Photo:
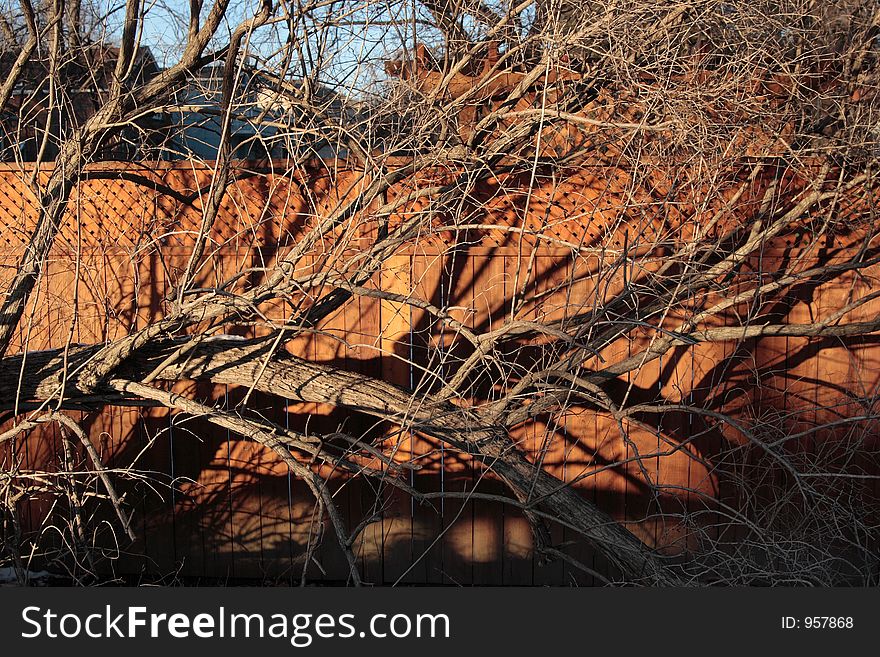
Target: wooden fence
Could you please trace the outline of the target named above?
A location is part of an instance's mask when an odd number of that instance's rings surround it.
[[[102,567],[115,574],[298,581],[306,546],[316,521],[312,496],[269,451],[199,420],[153,408],[114,408],[76,414],[109,465],[132,466],[145,477],[126,486],[126,500],[137,522],[137,543],[116,548],[106,535],[99,540],[110,556]],[[181,164],[107,165],[89,170],[78,190],[11,352],[114,340],[155,320],[166,312],[171,282],[185,266],[200,219],[200,199],[211,185],[211,167]],[[527,284],[538,293],[571,276],[576,268],[602,264],[600,255],[585,257],[578,252],[587,240],[619,247],[620,236],[603,232],[616,215],[605,176],[582,170],[564,180],[540,181],[528,196],[514,184],[483,184],[483,227],[436,227],[389,258],[371,284],[382,290],[415,296],[453,310],[465,324],[485,330],[501,325],[509,313],[513,288]],[[656,432],[631,427],[629,444],[621,439],[613,419],[575,406],[561,421],[537,420],[516,431],[519,444],[559,477],[570,482],[649,543],[673,552],[694,539],[675,517],[706,510],[724,493],[715,457],[744,439],[734,428],[669,412],[659,420]],[[870,415],[863,402],[876,396],[880,379],[880,353],[873,338],[844,341],[766,338],[687,346],[642,368],[631,382],[637,394],[658,394],[770,427],[782,415],[792,432],[839,418]],[[515,508],[486,501],[443,500],[430,507],[360,479],[333,478],[336,502],[351,521],[375,515],[356,546],[365,580],[378,583],[509,585],[591,583],[589,578],[560,560],[544,566],[534,557],[528,524]],[[313,219],[369,180],[337,163],[319,163],[291,171],[253,163],[242,167],[226,197],[211,240],[210,267],[201,274],[206,286],[239,270],[257,278]],[[404,302],[358,297],[325,323],[320,334],[296,339],[294,349],[301,355],[375,376],[408,388],[426,388],[426,370],[444,367],[443,359],[456,351],[458,338]],[[414,459],[422,466],[410,483],[431,490],[503,492],[465,457],[357,414],[293,403],[282,406],[259,394],[250,403],[283,424],[312,431],[385,432],[397,445],[398,459]],[[3,280],[13,272],[36,215],[36,204],[25,183],[27,172],[0,170],[0,216]],[[876,267],[860,274],[801,289],[775,309],[776,314],[798,322],[872,289]],[[27,470],[58,470],[64,448],[54,427],[5,448],[6,464],[18,457]],[[599,292],[581,277],[564,291],[541,297],[525,311],[536,319],[571,317],[588,310]],[[866,473],[876,472],[877,424],[868,420],[801,441],[817,451],[836,441],[859,440]],[[346,579],[345,559],[329,539],[320,546],[309,580],[339,582]],[[798,250],[797,236],[767,247],[747,273],[776,270]],[[797,267],[844,258],[858,243],[859,235],[837,235]],[[50,500],[36,492],[23,507],[28,532],[46,531]],[[231,408],[244,392],[192,384],[178,388]],[[347,226],[350,251],[375,234],[375,225]],[[326,267],[339,245],[326,244],[312,258]],[[646,489],[643,467],[663,489],[659,498]],[[852,319],[876,316],[880,302],[869,302]],[[601,558],[579,547],[571,553],[589,565]],[[613,344],[608,350],[635,350],[639,337]],[[657,217],[646,215],[641,231],[663,229]],[[876,500],[877,488],[870,478],[862,487],[866,499]],[[555,528],[554,540],[567,541],[567,530]],[[227,332],[247,334],[247,328],[230,325]],[[653,456],[634,463],[635,450]],[[290,308],[269,309],[280,319]]]

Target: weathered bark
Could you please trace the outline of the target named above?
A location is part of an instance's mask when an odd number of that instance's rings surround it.
[[[483,421],[477,412],[427,397],[415,399],[411,392],[374,378],[308,361],[284,353],[263,364],[268,345],[264,340],[248,344],[229,341],[216,341],[200,345],[184,357],[184,362],[170,364],[154,376],[159,380],[192,380],[249,387],[281,398],[305,402],[330,404],[394,422],[468,452],[501,477],[521,502],[581,533],[590,544],[618,568],[623,579],[629,582],[662,585],[683,584],[682,580],[633,535],[611,517],[564,482],[534,466],[511,442],[503,428]],[[40,401],[55,397],[61,392],[63,359],[60,352],[46,352],[29,356],[24,364],[22,399]],[[67,404],[91,400],[96,403],[117,401],[118,392],[109,388],[85,394],[78,387],[76,372],[98,348],[79,348],[69,355],[70,374],[63,395]],[[173,350],[174,342],[153,342],[142,350],[136,364],[128,360],[120,369],[119,375],[130,380],[142,379]],[[0,397],[12,400],[23,358],[17,356],[0,362]]]

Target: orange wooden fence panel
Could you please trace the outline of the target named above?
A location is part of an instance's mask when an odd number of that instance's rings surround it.
[[[310,534],[317,531],[311,495],[268,450],[204,423],[159,409],[112,409],[83,416],[83,425],[108,462],[121,466],[133,463],[158,478],[153,490],[144,483],[129,488],[127,502],[136,509],[138,542],[111,564],[117,574],[166,573],[195,577],[298,579]],[[623,218],[603,171],[575,171],[565,182],[542,181],[527,195],[520,180],[481,182],[462,211],[463,222],[432,226],[423,239],[388,259],[370,284],[384,291],[422,298],[452,311],[463,324],[485,330],[504,324],[515,290],[526,285],[539,293],[568,280],[570,284],[523,309],[530,319],[561,319],[588,312],[599,295],[609,295],[614,288],[600,290],[588,270],[601,267],[600,255],[571,257],[586,244],[620,247],[621,225],[648,242],[673,230],[658,213]],[[77,191],[13,349],[43,349],[114,340],[164,315],[172,282],[185,267],[199,223],[201,202],[213,179],[209,165],[107,165],[89,171]],[[561,419],[529,423],[512,431],[517,443],[555,475],[570,482],[650,544],[675,552],[691,540],[672,514],[709,509],[720,493],[713,459],[726,446],[744,440],[731,427],[710,428],[685,414],[657,417],[656,431],[628,424],[630,443],[623,442],[613,418],[576,406]],[[337,504],[352,522],[374,513],[377,517],[354,546],[366,580],[385,583],[500,584],[546,584],[589,583],[583,574],[561,562],[541,567],[534,558],[528,525],[516,509],[482,501],[438,500],[432,508],[358,478],[333,478]],[[703,344],[677,349],[626,379],[634,388],[759,421],[773,412],[787,414],[791,432],[861,412],[849,392],[868,399],[878,391],[878,348],[869,340],[832,343],[790,337],[738,343]],[[200,277],[206,287],[245,269],[257,277],[312,224],[369,182],[369,178],[336,162],[293,171],[242,167],[225,198]],[[322,333],[299,336],[292,347],[305,357],[333,363],[413,389],[431,389],[430,369],[449,367],[462,338],[438,328],[428,314],[401,302],[357,297],[322,325]],[[409,483],[432,490],[502,492],[468,459],[424,438],[381,425],[372,431],[396,444],[397,458],[422,464]],[[36,215],[37,204],[27,185],[27,172],[0,170],[3,282],[9,279]],[[302,430],[368,432],[374,421],[358,414],[306,404],[283,404],[258,394],[251,402],[276,420]],[[795,323],[840,303],[854,289],[869,293],[876,269],[859,278],[834,280],[791,300],[781,314]],[[329,269],[374,236],[376,227],[360,215],[344,231],[349,240],[321,242],[303,266]],[[26,443],[25,468],[57,469],[62,447],[54,430],[36,431]],[[328,538],[315,556],[323,570],[310,569],[310,579],[345,580],[347,565]],[[243,391],[195,384],[179,384],[178,389],[225,406],[235,405]],[[635,334],[606,348],[605,359],[634,352],[651,337]],[[42,499],[28,504],[29,528],[37,531],[48,511]],[[780,245],[780,252],[768,252],[756,268],[772,272],[792,245]],[[876,423],[862,423],[860,437],[877,443]],[[803,447],[818,450],[834,437],[816,435]],[[585,547],[574,556],[588,565],[602,566]],[[872,301],[857,312],[865,318],[877,315],[880,301]],[[278,304],[266,312],[279,319],[292,309]],[[568,530],[553,528],[555,542],[573,539]],[[651,456],[636,464],[634,451]],[[415,203],[399,215],[419,211]]]

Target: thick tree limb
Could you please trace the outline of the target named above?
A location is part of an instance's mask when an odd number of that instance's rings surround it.
[[[194,380],[248,387],[289,400],[335,405],[383,419],[445,442],[472,455],[500,476],[526,506],[532,498],[538,500],[537,508],[575,528],[598,550],[617,566],[626,581],[670,585],[683,583],[662,561],[620,524],[563,482],[531,464],[511,442],[502,428],[483,422],[478,413],[429,397],[414,399],[411,392],[377,379],[280,354],[265,364],[259,355],[270,346],[264,340],[249,344],[219,341],[204,344],[193,350],[185,362],[170,365],[155,376],[156,380]],[[30,373],[22,379],[30,384],[22,392],[22,399],[38,399],[42,395],[57,395],[61,379],[61,357],[57,354],[33,354],[26,365]],[[130,380],[145,376],[174,344],[156,342],[142,349],[136,367],[130,361],[120,368],[120,374]],[[73,351],[68,358],[74,372],[69,377],[65,398],[72,402],[82,393],[77,388],[77,371],[96,351],[95,347]],[[2,376],[3,369],[21,367],[20,357],[6,358],[0,367],[0,396],[9,378]],[[120,389],[106,390],[108,404],[112,403]],[[173,405],[190,403],[177,396]],[[128,385],[126,390],[133,393],[140,389]],[[252,433],[253,427],[234,428],[244,431]]]

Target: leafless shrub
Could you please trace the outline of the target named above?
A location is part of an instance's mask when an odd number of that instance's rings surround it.
[[[359,552],[367,533],[390,512],[389,490],[426,508],[467,499],[527,518],[533,552],[597,582],[781,584],[877,583],[877,379],[870,358],[877,330],[875,176],[880,126],[880,14],[874,2],[656,0],[499,2],[195,3],[184,17],[130,0],[124,17],[64,3],[20,1],[0,24],[2,153],[35,201],[15,229],[30,234],[6,282],[0,329],[3,405],[2,554],[24,581],[31,562],[63,567],[76,583],[101,579],[136,538],[134,492],[150,487],[156,499],[206,496],[184,479],[168,480],[140,463],[154,439],[123,463],[107,465],[83,419],[108,408],[166,409],[175,422],[197,417],[196,440],[215,430],[249,440],[270,452],[313,495],[298,567],[305,582],[320,568],[319,545],[336,542],[350,583],[364,580]],[[152,315],[136,309],[138,293],[87,312],[78,295],[103,276],[82,250],[82,190],[101,160],[126,159],[153,206],[177,222],[128,234],[127,264],[140,273],[150,257],[162,265],[134,285],[167,285]],[[35,349],[31,341],[50,255],[61,242],[74,262],[73,312],[51,330],[66,339]],[[50,425],[61,436],[52,470],[28,471],[21,450]],[[181,160],[211,173],[195,190],[175,188],[161,177],[161,159]],[[375,306],[391,310],[374,336],[340,329],[339,320]],[[340,508],[334,495],[354,480],[376,493],[360,515]],[[143,49],[158,18],[182,43],[159,59]],[[474,484],[457,491],[420,478],[419,469],[451,476],[459,467],[475,467]],[[614,517],[589,491],[637,490],[625,517]],[[470,249],[496,243],[503,271],[492,280]],[[75,337],[88,320],[124,328],[81,343]],[[239,186],[256,176],[268,191],[250,199]],[[175,261],[163,245],[182,235],[187,251]],[[357,419],[327,426],[327,406]],[[322,159],[321,186],[300,175]],[[281,238],[277,250],[263,248],[261,230]],[[245,219],[233,237],[221,224],[231,216]],[[449,531],[429,535],[416,563]],[[228,253],[240,247],[251,255],[229,267]],[[23,522],[25,507],[44,518]],[[393,365],[369,369],[370,358]]]

